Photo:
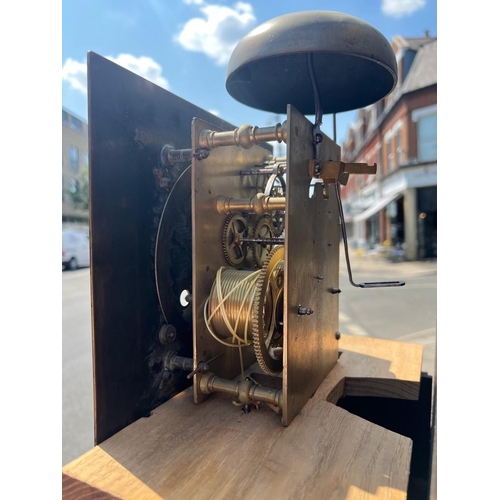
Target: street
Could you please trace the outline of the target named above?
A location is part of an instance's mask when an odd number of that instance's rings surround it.
[[[340,253],[340,331],[343,333],[415,343],[424,345],[424,357],[422,370],[430,374],[434,374],[437,312],[437,271],[436,261],[391,263],[371,256],[358,257],[350,252],[353,280],[356,284],[365,281],[406,281],[403,287],[363,289],[354,287],[349,283],[343,248]]]
[[[90,281],[90,273],[88,268],[72,271],[63,271],[62,276],[62,407],[62,464],[64,465],[89,449],[93,446],[93,382],[91,344]]]
[[[405,341],[424,345],[424,357],[423,370],[430,374],[434,372],[436,321],[437,283],[436,262],[390,263],[366,256],[362,257],[351,256],[353,279],[356,283],[363,281],[400,280],[407,281],[405,287],[369,289],[355,288],[349,284],[344,255],[341,248],[340,257],[340,333]],[[62,272],[62,332],[63,336],[62,355],[62,403],[63,407],[62,422],[62,466],[76,458],[93,446],[93,392],[91,342],[90,279],[89,268]]]

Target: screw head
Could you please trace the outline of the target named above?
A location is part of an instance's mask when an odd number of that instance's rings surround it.
[[[341,336],[341,333],[337,331],[335,334],[335,336],[336,340],[340,340]]]
[[[307,307],[299,306],[298,309],[298,315],[310,315],[314,312],[313,311],[312,309]]]

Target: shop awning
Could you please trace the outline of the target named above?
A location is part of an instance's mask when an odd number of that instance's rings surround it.
[[[399,191],[389,195],[381,198],[375,202],[367,209],[363,212],[353,217],[354,222],[358,222],[363,221],[376,214],[392,202],[401,197],[403,192]]]

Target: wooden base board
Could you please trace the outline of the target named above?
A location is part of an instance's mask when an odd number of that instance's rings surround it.
[[[418,400],[423,350],[422,346],[384,340],[343,335],[340,342],[341,356],[337,364],[289,427],[283,427],[278,416],[266,406],[244,415],[225,395],[217,394],[201,405],[193,405],[192,389],[186,390],[157,408],[149,418],[140,419],[63,468],[63,499],[99,498],[146,499],[304,499],[309,498],[402,500],[406,498],[412,446],[411,440],[360,418],[334,405],[342,395],[389,397]]]

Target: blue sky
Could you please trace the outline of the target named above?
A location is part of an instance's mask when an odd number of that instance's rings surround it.
[[[246,123],[259,126],[265,126],[285,119],[265,112],[255,110],[237,102],[226,92],[225,83],[227,61],[235,45],[244,35],[263,22],[286,13],[309,10],[329,10],[343,12],[361,18],[376,27],[390,40],[396,35],[407,37],[422,36],[427,29],[432,36],[437,36],[436,0],[292,0],[284,2],[269,2],[221,0],[144,0],[140,2],[129,0],[64,0],[62,6],[62,106],[87,120],[86,69],[86,53],[90,50],[109,58],[200,107],[211,111],[237,126]],[[341,143],[346,134],[348,125],[354,118],[353,111],[337,115],[337,142]],[[323,119],[325,133],[333,136],[332,117],[327,115]]]

